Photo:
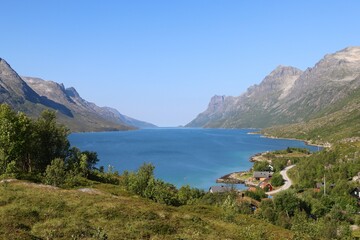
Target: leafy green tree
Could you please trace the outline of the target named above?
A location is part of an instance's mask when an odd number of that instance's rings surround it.
[[[267,197],[267,195],[266,195],[264,190],[258,187],[257,187],[255,191],[247,191],[245,192],[245,196],[247,196],[254,199],[258,201],[262,201],[260,200]]]
[[[33,139],[33,125],[31,119],[27,117],[24,113],[14,113],[8,105],[2,104],[0,107],[0,174],[5,172],[8,162],[14,162],[18,171],[27,172],[31,172],[32,169],[31,154]]]
[[[89,173],[88,162],[88,158],[86,154],[81,154],[80,158],[79,167],[80,172],[81,176],[86,177],[87,177]]]
[[[276,187],[281,186],[284,184],[284,180],[281,174],[279,173],[275,173],[272,177],[270,181],[272,185]]]
[[[296,210],[300,209],[300,200],[293,191],[285,191],[278,193],[274,198],[274,200],[275,210],[281,212],[285,212],[288,217],[293,216]]]
[[[254,163],[253,170],[256,171],[271,171],[269,164],[267,161],[258,161]]]
[[[164,204],[176,206],[180,205],[176,194],[177,194],[177,190],[175,186],[169,183],[165,183],[164,181],[158,179],[150,178],[150,179],[146,188],[144,192],[144,197],[148,198],[156,202],[162,203]]]
[[[44,110],[35,123],[35,142],[34,152],[36,164],[35,164],[37,171],[41,172],[45,171],[47,165],[51,163],[52,159],[59,158],[65,158],[68,152],[70,144],[67,138],[69,132],[65,127],[57,124],[55,112],[48,110]]]
[[[11,161],[11,162],[7,164],[6,171],[5,173],[10,175],[14,175],[14,174],[18,173],[18,169],[17,168],[16,163],[15,161]]]
[[[184,185],[186,186],[182,186],[178,191],[177,196],[178,194],[178,199],[180,203],[180,204],[184,205],[188,204],[192,204],[199,199],[204,196],[205,192],[196,188],[192,188],[188,185]]]
[[[63,160],[59,158],[57,158],[53,160],[50,165],[47,166],[45,173],[45,182],[48,184],[55,186],[61,186],[65,181],[66,174],[65,169],[65,164]]]
[[[86,167],[89,171],[94,170],[97,163],[99,162],[98,155],[96,152],[90,151],[83,151],[82,154],[86,156]]]
[[[32,150],[33,152],[34,132],[34,128],[33,121],[23,113],[17,113],[16,136],[15,145],[16,157],[15,157],[19,167],[23,172],[32,172],[34,165],[32,157],[33,157]]]
[[[277,212],[275,211],[275,207],[274,203],[271,199],[261,200],[259,207],[259,210],[256,212],[261,218],[266,219],[270,222],[274,224],[276,224],[275,223],[277,219]]]
[[[14,144],[14,140],[16,137],[16,126],[15,128],[16,120],[16,116],[15,112],[13,112],[9,106],[5,104],[1,104],[0,107],[0,146],[1,152],[0,157],[1,155],[0,164],[0,172],[1,174],[5,173],[7,166],[8,163],[14,159],[14,151],[15,147]]]
[[[129,175],[129,184],[128,189],[132,192],[138,195],[145,197],[145,190],[146,190],[148,186],[150,181],[154,179],[154,167],[152,164],[148,164],[144,163],[138,170],[136,173],[130,174]]]

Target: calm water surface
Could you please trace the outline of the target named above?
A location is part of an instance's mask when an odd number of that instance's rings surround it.
[[[228,173],[236,171],[248,170],[253,164],[248,159],[253,155],[260,152],[283,149],[290,147],[305,147],[313,151],[317,150],[317,147],[310,146],[306,146],[303,142],[291,140],[262,138],[260,135],[247,134],[254,130],[239,129],[235,130],[221,129],[194,129],[172,128],[160,128],[156,129],[143,129],[134,131],[116,132],[84,133],[74,133],[69,136],[70,143],[82,150],[97,151],[100,160],[98,166],[104,165],[106,170],[108,165],[114,166],[117,171],[122,172],[125,170],[135,170],[145,162],[152,163],[155,167],[155,176],[173,184],[179,187],[186,184],[195,187],[206,189],[215,184],[216,179]]]

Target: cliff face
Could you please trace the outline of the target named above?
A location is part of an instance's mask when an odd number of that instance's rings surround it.
[[[40,96],[33,91],[21,78],[11,67],[6,61],[0,58],[0,102],[6,103],[14,107],[20,104],[24,104],[26,100],[36,103],[42,102]]]
[[[64,124],[74,131],[95,131],[118,130],[127,130],[137,128],[136,124],[145,126],[147,123],[130,118],[120,114],[117,110],[106,107],[98,107],[96,104],[89,102],[82,98],[74,88],[65,89],[64,85],[51,81],[46,81],[40,78],[26,77],[20,77],[11,67],[6,61],[0,58],[0,103],[6,103],[16,110],[22,111],[32,117],[37,117],[45,109],[52,109],[57,111],[59,122]],[[147,126],[155,127],[154,125],[148,124]],[[129,120],[123,120],[123,118]]]
[[[335,53],[327,55],[312,68],[302,71],[293,67],[279,66],[268,75],[263,80],[259,85],[255,85],[251,87],[244,93],[237,97],[226,97],[220,108],[214,108],[210,103],[207,110],[200,114],[191,122],[186,126],[193,127],[219,127],[224,128],[265,127],[283,124],[301,122],[317,117],[326,109],[326,111],[331,111],[330,107],[348,96],[359,87],[360,63],[360,47],[350,47]]]

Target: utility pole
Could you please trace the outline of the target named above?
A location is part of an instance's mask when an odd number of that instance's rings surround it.
[[[324,197],[326,194],[326,184],[325,171],[324,174]]]

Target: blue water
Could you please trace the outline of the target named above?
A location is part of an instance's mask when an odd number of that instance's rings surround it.
[[[247,170],[253,165],[248,159],[253,155],[260,152],[283,149],[290,147],[305,147],[313,151],[317,150],[317,147],[309,146],[300,141],[264,138],[259,135],[246,134],[254,130],[249,130],[239,129],[235,130],[221,129],[194,129],[172,128],[160,128],[156,129],[143,129],[134,131],[112,132],[88,133],[73,133],[69,137],[72,146],[76,146],[82,150],[96,151],[100,160],[98,166],[104,165],[106,170],[108,165],[114,166],[117,171],[122,172],[126,170],[134,171],[145,162],[152,163],[155,167],[155,176],[173,184],[179,187],[186,184],[196,188],[206,189],[215,184],[215,180],[220,177],[231,172],[238,171]]]

